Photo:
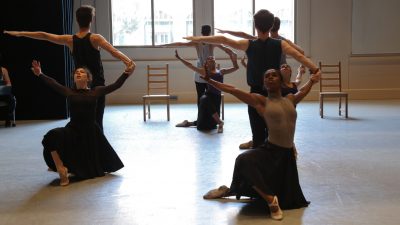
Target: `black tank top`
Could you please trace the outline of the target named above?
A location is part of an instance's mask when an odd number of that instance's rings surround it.
[[[103,67],[101,59],[100,51],[94,48],[90,41],[91,32],[86,35],[82,39],[75,35],[73,35],[73,50],[72,54],[74,58],[75,68],[84,67],[88,68],[92,74],[93,78],[92,87],[98,86],[102,86],[105,84],[104,73]]]
[[[281,40],[271,39],[273,38],[269,38],[264,41],[259,39],[255,40],[249,40],[249,46],[246,52],[248,58],[247,71],[247,82],[249,86],[254,87],[263,87],[263,74],[269,69],[279,69],[282,51],[281,44]]]

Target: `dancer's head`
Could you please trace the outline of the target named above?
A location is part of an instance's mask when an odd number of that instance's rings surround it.
[[[214,56],[208,56],[205,63],[206,67],[210,70],[208,71],[214,71],[216,67],[216,62]]]
[[[83,5],[76,10],[76,19],[78,23],[80,28],[89,28],[94,16],[95,16],[95,8],[89,5]]]
[[[211,33],[211,26],[209,25],[203,25],[201,28],[201,34],[204,36],[209,36]]]
[[[279,17],[274,17],[274,21],[273,25],[271,29],[271,32],[278,32],[280,28],[281,21],[280,21]]]
[[[269,32],[273,25],[274,21],[274,16],[272,13],[265,9],[262,9],[255,13],[253,17],[254,21],[254,25],[257,30],[262,33],[264,33]]]
[[[282,64],[280,68],[280,72],[282,76],[284,83],[289,83],[291,78],[292,72],[291,66],[287,64]]]
[[[273,69],[268,69],[264,74],[264,86],[267,90],[269,92],[275,92],[280,91],[283,80],[282,76],[279,70]]]
[[[74,72],[74,81],[75,85],[78,89],[90,87],[92,80],[92,76],[88,68],[82,67],[78,67]]]

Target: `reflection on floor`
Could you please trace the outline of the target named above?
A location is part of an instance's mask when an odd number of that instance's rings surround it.
[[[350,103],[349,119],[339,118],[334,104],[327,106],[324,119],[319,119],[317,102],[305,102],[298,106],[298,119],[295,143],[299,152],[298,164],[300,179],[305,196],[311,203],[308,208],[284,211],[285,218],[281,223],[270,220],[265,205],[243,200],[239,202],[233,199],[206,201],[201,196],[210,189],[223,184],[229,185],[235,157],[242,152],[237,145],[251,139],[246,106],[242,104],[226,104],[224,133],[198,131],[194,128],[176,128],[175,124],[185,119],[196,119],[196,105],[173,105],[171,111],[171,121],[167,122],[164,106],[155,106],[152,110],[152,119],[144,123],[141,106],[108,106],[105,115],[105,133],[125,164],[125,168],[106,177],[72,183],[66,187],[57,187],[57,174],[47,171],[42,159],[41,138],[49,129],[64,125],[67,121],[19,121],[16,128],[0,128],[0,224],[137,224],[142,225],[181,224],[185,225],[268,224],[339,224],[398,224],[400,208],[400,179],[398,173],[400,169],[399,133],[400,121],[400,101],[354,101]]]

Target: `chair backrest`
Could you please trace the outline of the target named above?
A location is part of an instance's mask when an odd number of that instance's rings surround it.
[[[320,92],[324,92],[331,91],[340,92],[342,91],[341,84],[341,63],[339,60],[338,64],[323,64],[319,61],[319,67],[322,73],[320,81]]]
[[[169,94],[169,66],[170,65],[166,64],[162,66],[148,65],[147,66],[147,95]]]

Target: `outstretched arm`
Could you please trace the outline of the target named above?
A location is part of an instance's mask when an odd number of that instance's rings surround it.
[[[98,34],[95,34],[91,36],[93,39],[93,43],[98,46],[94,46],[97,47],[99,47],[105,50],[110,53],[113,57],[120,60],[121,61],[126,65],[126,69],[128,69],[129,65],[134,61],[110,44],[102,35]]]
[[[184,39],[185,39],[196,42],[204,42],[214,44],[221,44],[226,45],[235,49],[245,51],[247,50],[249,44],[248,40],[243,39],[241,40],[236,40],[230,39],[224,36],[190,36],[188,37],[184,37]]]
[[[199,68],[195,66],[186,60],[180,57],[177,50],[175,50],[175,57],[182,62],[185,66],[198,73],[204,75],[205,73],[204,74],[204,70],[203,68]]]
[[[58,35],[39,31],[35,32],[21,31],[4,31],[5,34],[7,34],[18,37],[25,37],[34,39],[39,40],[43,40],[51,42],[57,44],[61,45],[65,45],[72,49],[73,42],[72,37],[72,35]]]
[[[281,41],[282,51],[285,53],[293,57],[299,62],[303,65],[310,69],[312,71],[316,71],[318,68],[313,62],[290,45],[289,45],[287,41],[283,40]]]
[[[193,47],[197,45],[197,43],[195,42],[174,42],[172,43],[160,45],[158,46],[163,47]]]
[[[284,40],[290,45],[290,46],[294,48],[299,52],[304,55],[305,53],[303,49],[298,45],[287,39]]]
[[[237,54],[235,52],[228,48],[226,48],[225,51],[229,56],[232,62],[233,66],[234,67],[221,69],[221,74],[223,75],[227,74],[232,73],[237,70],[239,69],[239,67],[237,61]]]
[[[254,36],[241,31],[236,31],[224,30],[216,28],[215,29],[219,32],[217,33],[222,33],[222,34],[226,33],[236,37],[252,40],[254,40],[258,38]]]
[[[71,89],[68,88],[60,84],[54,79],[43,74],[41,70],[41,66],[39,61],[33,60],[32,63],[32,67],[31,69],[34,74],[35,75],[41,79],[45,84],[49,86],[53,89],[59,93],[64,96],[67,96],[71,94]]]
[[[205,66],[206,75],[202,76],[203,79],[216,88],[224,92],[229,93],[233,95],[240,100],[245,103],[255,108],[260,112],[259,110],[263,111],[265,104],[265,97],[262,96],[257,94],[245,92],[231,85],[219,82],[212,79],[209,77],[211,76],[206,67]]]
[[[319,68],[318,71],[315,71],[315,74],[311,74],[309,81],[299,89],[299,91],[295,94],[293,96],[292,100],[294,104],[298,104],[305,96],[307,96],[311,89],[314,84],[319,82],[320,78]]]
[[[125,70],[117,80],[113,83],[109,85],[105,86],[98,86],[94,88],[95,95],[98,96],[102,96],[110,93],[120,88],[130,76],[131,76],[135,69],[135,65],[133,61],[130,63],[129,63]]]

